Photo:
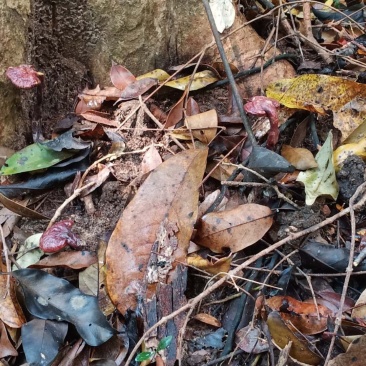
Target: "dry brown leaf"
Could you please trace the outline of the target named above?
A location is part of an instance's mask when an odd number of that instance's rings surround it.
[[[154,169],[162,163],[162,159],[158,151],[154,145],[151,145],[150,147],[145,154],[141,163],[141,174],[145,174],[148,173]]]
[[[22,310],[19,304],[16,295],[15,282],[11,277],[10,286],[10,290],[11,291],[7,292],[7,275],[0,275],[0,319],[7,325],[12,328],[20,328],[26,321]],[[6,267],[2,264],[2,271],[6,272]]]
[[[262,238],[265,233],[269,230],[273,222],[272,212],[269,207],[256,204],[243,204],[231,210],[219,212],[214,212],[204,215],[200,221],[195,240],[196,243],[207,247],[214,252],[218,253],[222,252],[225,248],[229,248],[233,252],[239,251],[253,244]]]
[[[318,165],[312,153],[308,149],[302,148],[295,148],[288,145],[283,145],[282,147],[281,154],[289,163],[299,170],[305,170],[318,167]]]
[[[168,114],[167,120],[165,124],[164,128],[168,129],[167,128],[175,126],[183,117],[183,108],[185,99],[188,91],[186,89],[179,99],[176,103],[170,110]]]
[[[299,331],[304,334],[308,335],[317,334],[327,329],[327,317],[334,314],[331,310],[324,306],[318,304],[319,318],[315,304],[308,302],[302,302],[288,296],[275,296],[266,300],[266,305],[271,309],[279,312],[283,320],[289,321],[287,324],[292,331]]]
[[[18,356],[18,352],[17,352],[9,338],[6,328],[3,322],[1,320],[0,322],[0,358],[3,359],[4,357],[13,356]]]
[[[125,100],[138,98],[141,95],[145,93],[154,86],[157,85],[158,81],[157,79],[149,78],[145,78],[143,79],[139,79],[125,87],[120,96],[120,100]]]
[[[232,258],[231,256],[225,257],[213,262],[200,256],[199,254],[195,253],[191,254],[187,257],[187,264],[199,269],[203,270],[213,275],[215,275],[221,273],[227,273],[230,269]]]
[[[109,126],[114,127],[118,127],[118,123],[114,120],[107,118],[105,118],[109,115],[101,112],[90,110],[79,114],[88,121],[99,123],[100,124]]]
[[[218,319],[211,315],[206,313],[198,313],[192,318],[207,324],[216,327],[221,327],[221,323]]]
[[[251,324],[237,331],[236,336],[236,343],[238,347],[248,353],[252,353],[257,354],[268,351],[269,347],[268,342],[262,335],[262,333],[258,327],[254,327]]]
[[[126,68],[124,66],[113,64],[110,71],[110,76],[112,84],[118,89],[121,91],[136,80],[135,76]]]
[[[85,251],[74,251],[64,252],[66,251],[52,254],[42,259],[33,265],[29,266],[29,268],[38,268],[55,267],[57,266],[70,268],[75,269],[82,269],[88,267],[97,262],[97,258],[95,254],[91,252]]]
[[[361,294],[356,302],[354,309],[353,309],[351,314],[352,318],[356,318],[366,320],[366,290],[364,290]]]
[[[128,309],[136,309],[137,295],[147,300],[154,294],[160,271],[158,275],[149,265],[150,255],[155,255],[156,260],[160,257],[157,253],[162,254],[162,260],[171,260],[170,265],[174,268],[177,262],[185,262],[186,255],[197,214],[199,187],[206,166],[207,150],[185,150],[170,158],[155,169],[141,186],[133,199],[123,212],[110,239],[106,254],[107,271],[106,276],[108,292],[112,301],[121,313],[125,314]],[[143,283],[146,274],[149,283]],[[171,269],[166,275],[172,275]],[[149,266],[149,273],[145,272]]]
[[[192,131],[192,136],[205,144],[209,144],[213,140],[217,133],[218,119],[217,113],[215,109],[213,109],[208,111],[190,116],[187,116],[185,123],[187,128]]]
[[[201,219],[201,218],[215,201],[219,195],[220,194],[220,190],[218,189],[213,192],[207,195],[204,200],[199,206],[198,215],[197,219]],[[225,210],[226,205],[228,201],[228,197],[223,197],[223,198],[220,203],[217,207],[215,211],[221,211]]]

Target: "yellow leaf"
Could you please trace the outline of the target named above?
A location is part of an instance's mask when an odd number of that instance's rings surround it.
[[[190,88],[191,91],[197,90],[205,87],[210,84],[215,82],[218,81],[218,77],[211,71],[209,70],[205,70],[195,74],[192,82]],[[189,83],[191,76],[187,76],[178,79],[167,82],[165,85],[173,88],[181,90],[185,90],[185,89]]]

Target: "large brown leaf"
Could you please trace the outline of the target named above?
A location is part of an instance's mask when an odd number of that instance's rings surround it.
[[[201,218],[200,223],[195,240],[196,243],[209,248],[214,252],[218,253],[222,252],[225,248],[230,248],[231,252],[236,252],[249,246],[261,239],[270,228],[273,222],[272,213],[271,209],[266,206],[255,204],[244,204],[230,210],[208,213]]]
[[[157,262],[161,256],[174,267],[177,262],[184,262],[197,213],[198,199],[198,190],[206,164],[207,150],[188,150],[175,155],[160,165],[153,171],[140,188],[134,198],[124,211],[110,239],[106,253],[107,275],[107,288],[112,301],[123,315],[128,309],[135,309],[137,296],[144,298],[152,296],[157,282],[169,282],[167,276],[163,280],[160,272],[154,270],[151,265],[153,261]],[[169,271],[170,278],[173,271]],[[147,284],[144,280],[146,274]]]

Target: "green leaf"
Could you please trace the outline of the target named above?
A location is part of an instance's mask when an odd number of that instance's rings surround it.
[[[167,348],[171,342],[173,338],[172,336],[167,336],[160,340],[160,341],[157,347],[157,352],[159,352]]]
[[[50,167],[74,155],[74,152],[66,151],[57,151],[51,150],[40,144],[36,143],[31,145],[30,145],[21,150],[17,152],[7,159],[4,165],[0,170],[0,174],[6,175],[10,175],[25,172],[38,170]]]
[[[338,197],[339,189],[336,179],[335,171],[333,163],[332,134],[330,131],[328,137],[323,146],[316,156],[315,159],[319,167],[302,172],[298,176],[297,181],[301,182],[305,185],[306,201],[306,205],[312,205],[315,201],[317,197],[324,195],[330,195],[334,200]]]
[[[151,359],[153,357],[154,353],[155,352],[148,351],[146,352],[142,352],[137,355],[135,359],[135,361],[140,362],[147,361]]]

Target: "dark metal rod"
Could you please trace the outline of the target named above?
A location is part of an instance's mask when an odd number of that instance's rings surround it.
[[[250,126],[244,109],[242,99],[240,95],[227,58],[215,22],[208,0],[202,0],[204,5],[211,29],[215,39],[224,67],[232,89],[233,95],[237,104],[244,127],[253,146],[257,145],[256,139]]]

